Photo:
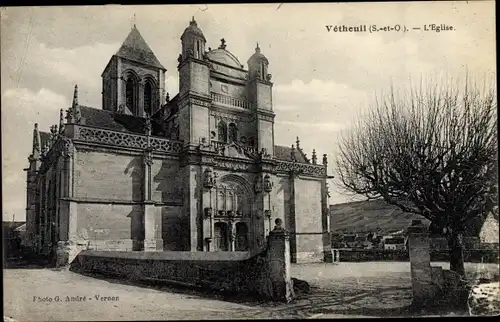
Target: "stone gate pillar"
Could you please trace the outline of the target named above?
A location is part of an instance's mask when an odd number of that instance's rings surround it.
[[[291,266],[289,233],[282,227],[282,220],[278,218],[275,221],[276,227],[269,233],[268,256],[268,260],[269,276],[272,284],[273,296],[272,296],[274,300],[284,302],[290,302],[295,296],[293,289],[293,283],[291,279],[290,266]]]
[[[432,272],[430,262],[429,239],[429,235],[428,228],[419,220],[413,220],[411,225],[408,229],[409,241],[408,240],[410,261],[411,267],[411,274],[413,294],[413,301],[412,305],[416,307],[424,306],[428,301],[433,299],[434,295],[432,280]]]

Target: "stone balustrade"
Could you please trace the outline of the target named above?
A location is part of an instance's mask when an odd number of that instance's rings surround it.
[[[211,97],[213,102],[219,104],[235,107],[246,109],[251,109],[251,103],[247,101],[232,97],[215,93],[211,93]]]
[[[127,133],[117,131],[86,127],[79,127],[76,128],[73,139],[77,141],[122,147],[144,149],[147,147],[147,139],[146,135]],[[149,138],[151,147],[157,152],[178,153],[182,151],[182,142],[153,136]]]

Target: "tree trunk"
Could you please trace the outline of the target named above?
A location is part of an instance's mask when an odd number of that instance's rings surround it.
[[[466,276],[465,275],[464,263],[463,252],[463,237],[461,233],[456,232],[452,232],[448,237],[449,258],[450,266],[450,270],[455,272],[462,277]]]

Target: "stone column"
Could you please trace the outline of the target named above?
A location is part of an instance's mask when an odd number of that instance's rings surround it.
[[[289,216],[288,214],[290,220],[288,228],[293,232],[291,233],[296,233],[296,192],[295,190],[298,174],[294,172],[291,172],[289,178]],[[297,263],[297,250],[296,235],[292,234],[290,241],[291,263]]]
[[[152,149],[148,148],[145,152],[144,157],[144,200],[143,204],[144,224],[144,251],[162,251],[163,249],[162,228],[161,215],[156,213],[155,205],[152,199],[151,174],[151,166],[153,162],[152,155],[151,156]],[[148,146],[149,144],[149,134],[148,136]]]
[[[204,208],[203,219],[203,229],[204,235],[208,236],[204,238],[204,250],[208,252],[213,250],[213,246],[211,246],[211,245],[213,241],[213,211],[212,207],[206,207]]]
[[[408,229],[409,240],[408,244],[409,248],[409,253],[411,268],[411,272],[413,295],[413,301],[412,305],[415,307],[419,307],[423,306],[433,299],[434,294],[432,284],[432,279],[430,262],[429,241],[429,235],[428,228],[422,224],[421,220],[413,220],[411,225]]]
[[[79,252],[88,248],[88,240],[84,238],[86,236],[79,236],[78,232],[77,217],[78,205],[74,198],[73,174],[74,168],[74,156],[76,151],[72,142],[66,138],[63,151],[63,167],[60,175],[62,176],[60,193],[61,197],[58,203],[59,211],[59,225],[60,237],[57,246],[57,266],[63,266],[69,264],[75,259]],[[70,125],[66,125],[66,130],[71,131],[74,127]]]
[[[282,226],[282,220],[278,217],[275,221],[276,227],[269,233],[268,254],[268,262],[269,278],[272,285],[273,294],[272,295],[274,301],[289,302],[295,297],[293,289],[293,283],[291,279],[290,268],[291,263],[290,256],[289,234]]]
[[[322,218],[322,228],[323,236],[322,240],[323,244],[323,253],[324,261],[330,263],[334,261],[332,257],[331,239],[330,230],[329,205],[329,195],[327,183],[327,178],[326,177],[321,180],[321,196]],[[326,173],[326,166],[325,168],[325,175]]]
[[[116,100],[116,106],[113,106],[114,112],[118,111],[119,106],[123,104],[126,104],[125,93],[125,81],[121,78],[122,76],[122,63],[120,58],[118,58],[117,61],[117,69],[116,74],[117,72],[116,85],[116,95],[111,99]]]

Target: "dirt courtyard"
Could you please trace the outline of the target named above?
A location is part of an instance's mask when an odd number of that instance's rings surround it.
[[[216,294],[169,287],[150,287],[84,276],[72,272],[47,269],[4,269],[4,316],[19,321],[123,320],[173,320],[206,319],[302,318],[397,315],[399,309],[408,305],[411,300],[411,285],[409,263],[387,262],[370,262],[368,263],[349,263],[329,264],[325,263],[292,265],[292,276],[308,281],[311,286],[311,293],[288,304],[267,304],[252,300],[238,299]],[[474,264],[466,263],[466,269],[470,275],[479,272],[489,275],[499,271],[496,264]]]

